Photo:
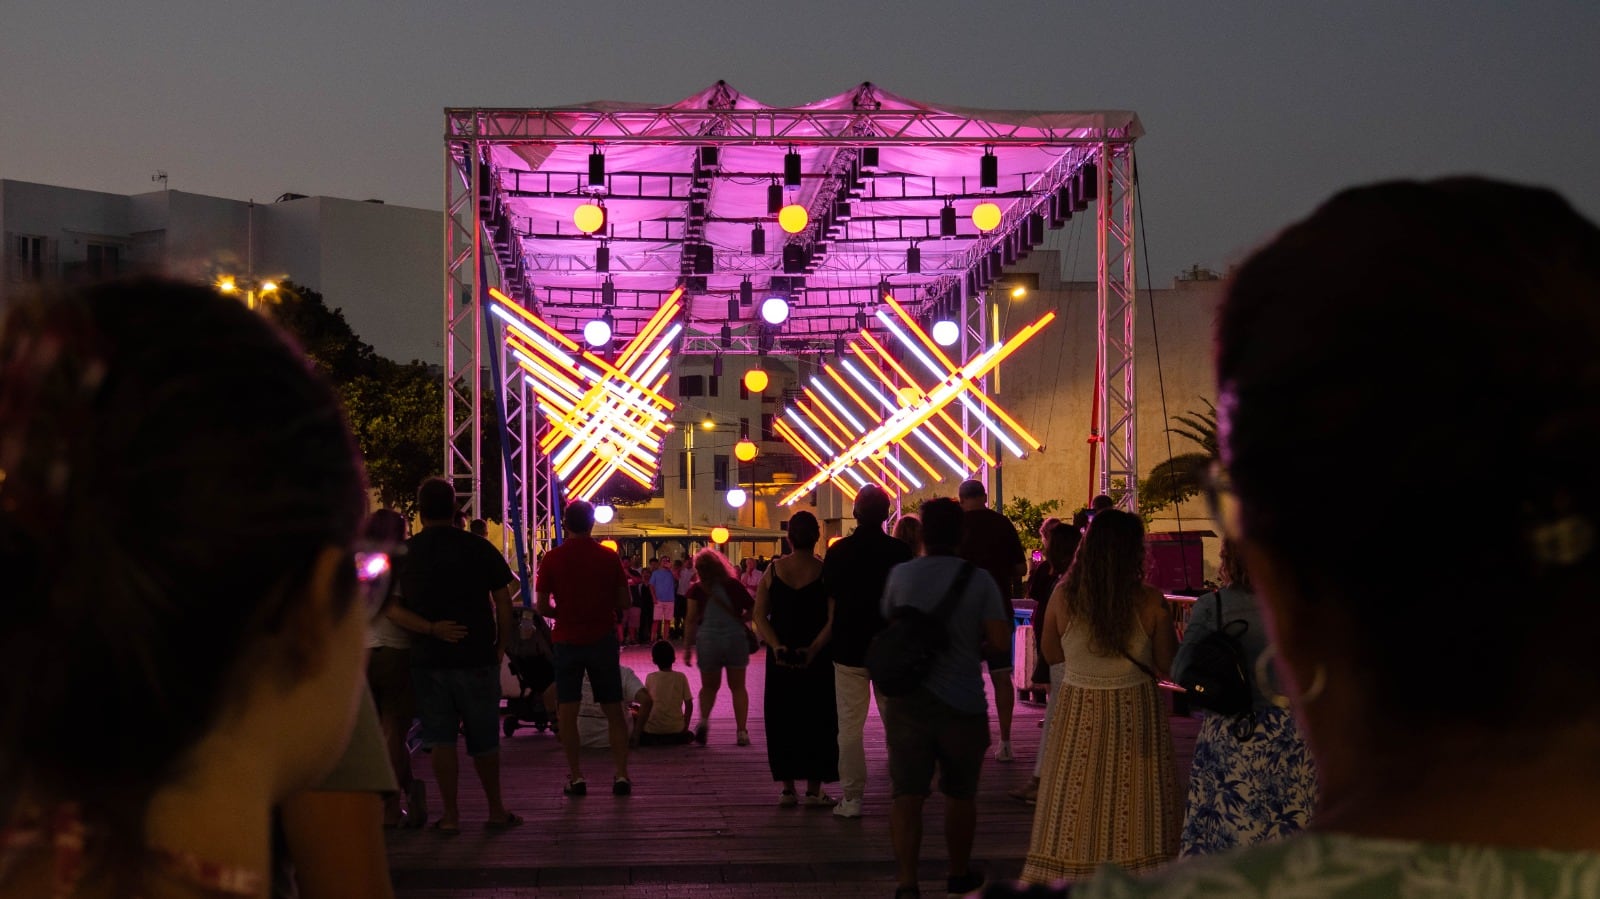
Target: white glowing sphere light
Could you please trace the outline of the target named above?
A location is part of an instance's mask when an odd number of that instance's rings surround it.
[[[601,504],[594,507],[594,519],[597,524],[608,524],[614,519],[615,513],[613,506]]]
[[[959,326],[953,321],[945,319],[934,323],[931,331],[933,339],[938,345],[947,347],[953,345],[959,338]]]
[[[763,320],[772,325],[781,325],[789,318],[790,308],[788,300],[782,297],[773,296],[764,300],[761,306],[761,313]]]
[[[612,340],[612,330],[611,325],[602,319],[595,319],[584,324],[583,335],[586,343],[592,347],[604,347]]]
[[[727,503],[734,508],[742,508],[748,500],[747,492],[741,488],[735,488],[727,491],[726,496]]]

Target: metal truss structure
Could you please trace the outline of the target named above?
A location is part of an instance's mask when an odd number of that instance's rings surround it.
[[[562,487],[538,445],[544,421],[515,360],[505,356],[505,329],[489,312],[491,287],[568,334],[605,312],[617,348],[639,335],[670,293],[685,291],[677,354],[840,353],[841,336],[881,328],[876,312],[889,292],[924,326],[941,317],[962,322],[961,358],[993,343],[986,291],[1053,228],[1092,205],[1097,239],[1101,418],[1096,450],[1102,485],[1121,479],[1135,492],[1133,360],[1134,259],[1132,147],[1143,131],[1136,115],[1123,110],[1061,113],[939,109],[866,85],[801,108],[768,108],[720,83],[674,105],[649,108],[607,103],[538,109],[445,109],[444,165],[445,245],[444,282],[446,473],[475,516],[485,516],[485,439],[498,430],[504,485],[497,511],[505,522],[525,522],[535,558],[557,539]],[[793,312],[780,329],[760,322],[754,297],[785,296]],[[779,199],[807,210],[807,224],[796,234],[777,229],[772,203]],[[1002,207],[1000,225],[981,232],[965,214],[981,201]],[[602,227],[588,234],[575,227],[574,209],[585,204],[603,208]],[[983,425],[962,408],[962,430],[976,442],[991,439]]]

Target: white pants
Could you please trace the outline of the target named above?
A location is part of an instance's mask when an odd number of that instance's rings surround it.
[[[1051,749],[1050,741],[1052,713],[1061,690],[1064,677],[1064,663],[1049,665],[1049,677],[1050,681],[1044,727],[1041,733],[1039,747],[1032,775],[1036,780],[1041,777],[1042,765],[1047,754]]]
[[[843,798],[861,800],[866,786],[866,764],[863,737],[868,708],[869,694],[878,705],[879,718],[882,718],[881,702],[871,687],[867,669],[834,663],[838,725],[839,769]]]

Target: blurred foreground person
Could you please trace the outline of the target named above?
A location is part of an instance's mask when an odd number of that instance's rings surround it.
[[[6,579],[0,610],[0,896],[265,896],[269,886],[271,808],[286,796],[318,782],[342,755],[362,691],[366,628],[387,595],[387,558],[356,541],[367,503],[362,466],[334,394],[302,354],[264,318],[206,288],[151,279],[99,285],[15,302],[0,332],[0,565]]]
[[[1111,869],[1072,889],[1079,896],[1595,896],[1600,880],[1600,670],[1590,662],[1600,614],[1600,471],[1592,462],[1600,437],[1600,231],[1552,191],[1474,178],[1392,182],[1343,191],[1259,250],[1234,273],[1218,316],[1216,350],[1221,461],[1212,490],[1218,523],[1245,556],[1277,659],[1260,667],[1292,703],[1316,764],[1321,796],[1307,831],[1283,840],[1181,862],[1142,880]],[[1406,497],[1406,511],[1342,502],[1375,487]],[[1306,485],[1314,483],[1325,502],[1307,502]],[[1508,439],[1485,439],[1484,422]],[[1485,517],[1484,504],[1507,511]]]

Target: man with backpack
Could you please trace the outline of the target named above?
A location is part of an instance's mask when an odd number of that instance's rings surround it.
[[[920,509],[925,555],[899,565],[890,572],[884,595],[884,613],[896,630],[896,607],[909,607],[942,619],[945,639],[917,688],[900,695],[885,695],[882,708],[893,797],[891,832],[899,874],[897,896],[916,896],[923,809],[937,767],[940,791],[946,797],[945,830],[949,859],[947,891],[957,895],[982,887],[983,875],[968,869],[976,824],[975,800],[982,763],[990,742],[980,651],[983,644],[1004,645],[1012,630],[999,590],[990,576],[973,576],[976,568],[956,555],[962,539],[963,510],[956,501],[943,497],[925,502]]]

